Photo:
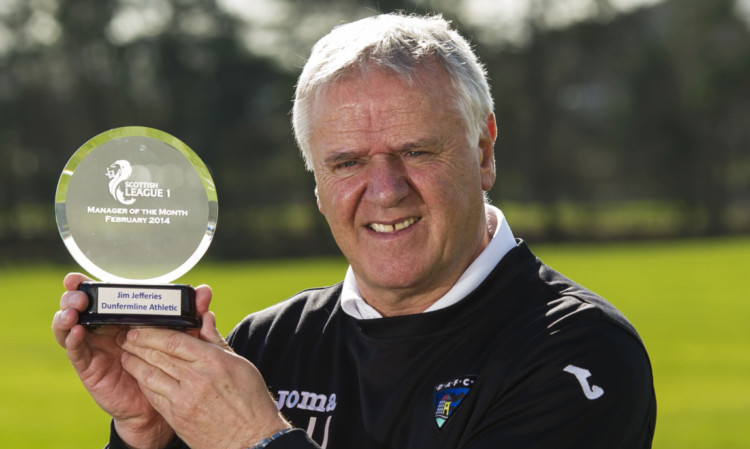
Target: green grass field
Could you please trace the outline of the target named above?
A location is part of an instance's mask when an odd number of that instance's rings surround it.
[[[750,266],[750,238],[675,242],[548,246],[532,245],[532,249],[548,264],[609,299],[628,316],[640,332],[650,352],[654,370],[659,410],[654,447],[658,449],[677,448],[750,448],[750,304],[744,292]],[[102,448],[108,435],[108,417],[98,409],[78,381],[61,348],[53,341],[50,325],[62,291],[61,280],[68,267],[5,267],[0,268],[0,281],[4,287],[3,320],[0,337],[0,448]],[[345,263],[340,259],[318,259],[277,262],[224,264],[203,263],[181,281],[211,284],[214,290],[213,310],[217,313],[220,330],[225,335],[245,314],[284,299],[304,287],[332,284],[343,278]]]

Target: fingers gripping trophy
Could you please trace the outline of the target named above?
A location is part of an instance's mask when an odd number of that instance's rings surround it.
[[[75,152],[65,167],[58,183],[55,202],[55,211],[59,231],[66,247],[78,264],[101,282],[86,282],[79,287],[89,296],[89,307],[80,317],[79,322],[90,327],[108,324],[181,328],[200,327],[201,321],[196,312],[194,288],[188,285],[168,283],[188,272],[201,258],[210,245],[217,224],[218,204],[215,185],[206,166],[186,144],[165,132],[145,127],[122,127],[105,132],[91,139]]]

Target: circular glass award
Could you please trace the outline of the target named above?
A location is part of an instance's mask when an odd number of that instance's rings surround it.
[[[81,289],[87,292],[90,298],[90,309],[81,315],[81,323],[93,326],[104,324],[153,325],[175,327],[192,327],[200,325],[200,318],[195,316],[194,291],[191,286],[167,284],[188,272],[200,259],[208,248],[214,234],[218,216],[218,204],[215,186],[208,170],[198,156],[182,141],[162,131],[145,127],[122,127],[105,132],[91,139],[78,149],[64,168],[57,187],[55,209],[59,232],[68,250],[80,266],[103,282],[83,284]]]

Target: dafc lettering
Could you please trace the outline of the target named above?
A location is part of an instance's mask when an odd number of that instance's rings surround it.
[[[435,387],[435,391],[439,391],[447,388],[464,387],[469,387],[475,382],[476,378],[475,376],[468,376],[466,377],[460,378],[444,383],[440,384]]]
[[[330,396],[303,391],[291,390],[278,390],[277,408],[281,410],[286,407],[290,409],[295,408],[312,411],[325,412],[329,412],[335,410],[336,406],[336,394],[331,394]]]

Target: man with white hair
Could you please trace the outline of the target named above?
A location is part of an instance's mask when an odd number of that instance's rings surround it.
[[[541,263],[522,240],[515,239],[501,211],[488,203],[486,193],[495,181],[494,142],[498,133],[485,71],[466,41],[441,18],[385,14],[337,27],[315,45],[297,85],[293,115],[294,131],[307,166],[315,175],[317,203],[350,266],[342,283],[330,287],[307,290],[271,308],[249,315],[223,341],[208,310],[210,288],[198,287],[196,301],[204,321],[198,337],[169,329],[106,329],[94,333],[75,323],[86,302],[85,294],[74,291],[84,276],[71,274],[52,328],[83,382],[99,405],[113,417],[110,448],[496,448],[650,448],[655,424],[655,399],[649,359],[639,336],[622,314],[601,298]]]

